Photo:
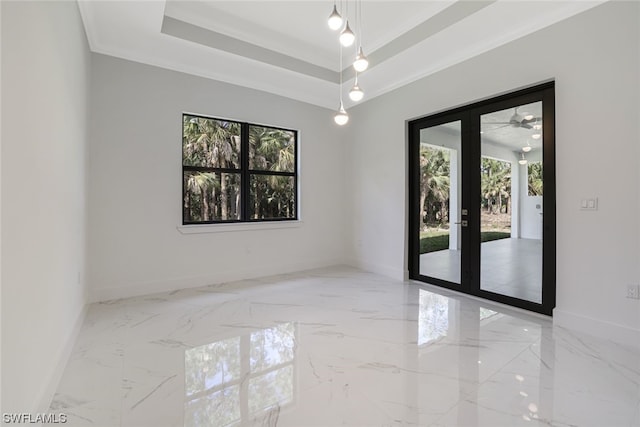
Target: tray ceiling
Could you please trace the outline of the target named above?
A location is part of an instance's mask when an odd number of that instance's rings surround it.
[[[334,3],[330,1],[147,1],[79,0],[80,10],[92,51],[269,92],[335,110],[339,83],[339,46],[336,33],[327,28],[326,20]],[[567,18],[604,2],[600,1],[522,1],[516,0],[368,1],[362,2],[363,47],[370,60],[370,68],[358,78],[366,94],[365,101]],[[345,106],[351,106],[346,92],[353,84],[353,72],[349,65],[355,53],[353,47],[344,50]],[[344,16],[347,4],[351,24],[355,21],[355,2],[342,2]]]

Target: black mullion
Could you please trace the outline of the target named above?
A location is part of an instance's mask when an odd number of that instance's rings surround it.
[[[294,136],[294,194],[294,219],[299,219],[298,204],[298,200],[299,196],[298,191],[298,132],[293,130]]]
[[[270,171],[268,170],[249,170],[248,173],[252,175],[258,175],[279,176],[284,176],[295,177],[295,172]]]
[[[462,208],[467,209],[467,227],[461,228],[463,234],[462,239],[462,261],[465,279],[461,284],[464,291],[472,294],[480,290],[481,247],[480,228],[480,198],[476,196],[481,194],[481,178],[480,174],[481,156],[480,115],[471,110],[466,112],[464,120],[466,132],[462,134],[462,179],[463,183],[462,194]]]
[[[420,275],[419,266],[419,231],[420,221],[419,217],[420,179],[419,157],[420,135],[421,125],[415,122],[409,122],[408,161],[409,186],[408,197],[409,204],[408,215],[408,226],[410,231],[409,240],[409,245],[408,268],[411,279],[419,279]]]
[[[543,155],[542,160],[543,182],[543,241],[542,304],[547,314],[551,315],[556,305],[556,227],[556,178],[555,155],[555,85],[545,89],[543,93],[543,109],[542,114],[543,130]]]
[[[249,210],[250,188],[249,157],[249,124],[242,122],[241,127],[241,193],[240,201],[241,207],[241,214],[240,221],[249,221]]]
[[[183,166],[183,171],[190,171],[210,173],[219,173],[236,174],[240,174],[242,170],[241,169],[227,168],[204,167],[196,166],[188,166]]]

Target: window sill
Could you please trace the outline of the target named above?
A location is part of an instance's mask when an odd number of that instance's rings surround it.
[[[190,225],[181,225],[176,227],[181,234],[195,234],[216,233],[233,232],[257,230],[286,229],[301,227],[303,223],[299,220],[292,220],[290,221],[277,221],[271,222],[249,223],[214,224]]]

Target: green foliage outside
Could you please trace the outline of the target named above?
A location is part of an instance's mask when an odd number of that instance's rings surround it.
[[[449,219],[450,165],[450,151],[434,147],[423,145],[420,151],[421,185],[420,206],[421,230],[423,231],[429,228],[448,228]],[[482,156],[481,167],[481,206],[488,214],[509,214],[511,199],[511,163]]]
[[[239,123],[184,115],[183,120],[183,166],[202,168],[198,170],[185,170],[183,176],[184,195],[183,208],[185,221],[192,222],[241,219],[241,127]],[[295,217],[295,177],[269,174],[263,172],[295,172],[295,134],[290,131],[249,125],[249,169],[259,173],[251,173],[249,180],[248,211],[251,219],[279,218],[288,218]],[[211,169],[226,169],[225,172]]]
[[[420,210],[421,225],[420,254],[424,253],[447,249],[449,245],[450,163],[450,151],[433,146],[422,145],[420,152],[421,181]],[[511,163],[482,156],[481,163],[481,216],[482,224],[481,241],[485,242],[510,237],[511,187]]]
[[[450,155],[449,151],[425,146],[421,146],[420,153],[420,160],[421,176],[420,185],[421,189],[420,198],[420,217],[422,220],[422,225],[421,229],[426,229],[427,226],[438,227],[448,223],[449,219]]]
[[[481,205],[489,213],[510,213],[511,191],[511,163],[486,157],[482,157],[481,164]]]
[[[448,249],[449,247],[449,232],[429,232],[427,233],[421,233],[420,244],[420,254]],[[481,233],[481,242],[485,242],[502,239],[511,237],[509,232],[495,231],[486,231]]]
[[[530,162],[527,167],[528,177],[528,196],[543,196],[543,186],[542,163],[540,162]]]

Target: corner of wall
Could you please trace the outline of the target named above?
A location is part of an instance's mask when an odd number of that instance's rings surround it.
[[[354,258],[348,258],[345,263],[350,266],[356,268],[381,275],[390,278],[394,280],[403,281],[407,281],[409,278],[409,274],[408,270],[401,269],[397,269],[392,267],[370,263],[365,261]]]
[[[35,397],[36,407],[32,409],[31,413],[45,413],[49,411],[49,408],[65,369],[86,316],[89,305],[86,303],[82,310],[78,316],[65,342],[56,356],[52,357],[54,363],[52,365],[56,367],[52,370],[49,378],[42,382],[43,385],[39,395]]]

